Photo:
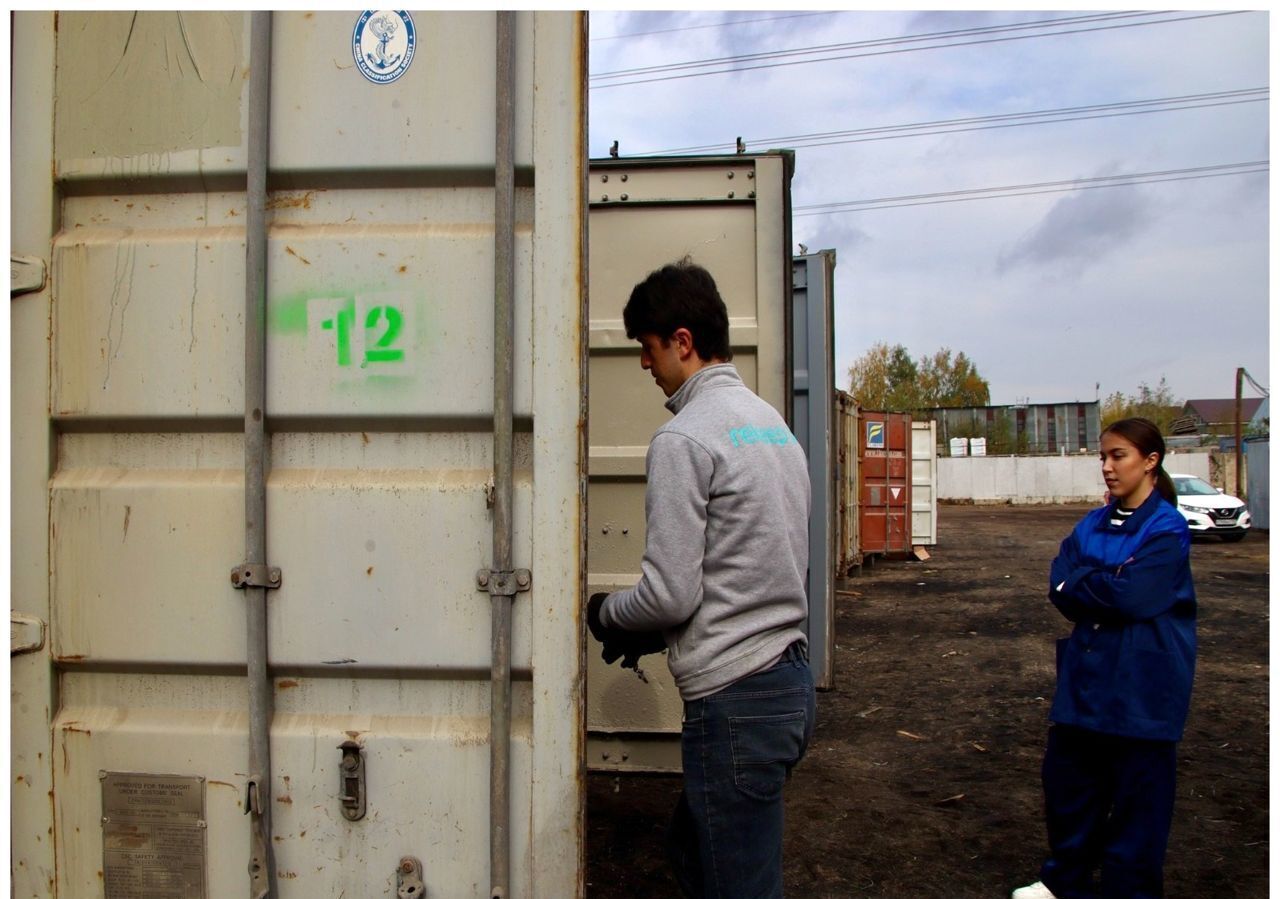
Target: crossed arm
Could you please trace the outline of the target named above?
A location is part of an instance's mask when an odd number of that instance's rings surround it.
[[[1167,611],[1175,602],[1174,589],[1186,551],[1178,535],[1171,533],[1160,534],[1141,546],[1133,555],[1119,566],[1100,566],[1084,558],[1074,531],[1063,542],[1050,570],[1049,598],[1064,616],[1074,622],[1120,623],[1153,618]]]

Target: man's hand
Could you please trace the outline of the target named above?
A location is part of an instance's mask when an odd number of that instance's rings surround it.
[[[593,637],[602,644],[602,658],[607,665],[621,658],[623,668],[637,669],[640,656],[662,651],[667,648],[661,632],[638,632],[605,626],[600,618],[600,610],[608,594],[598,593],[590,597],[587,609],[587,623]]]

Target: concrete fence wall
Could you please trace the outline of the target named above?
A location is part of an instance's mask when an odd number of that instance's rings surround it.
[[[1099,460],[1093,453],[1062,456],[1021,456],[943,457],[938,460],[938,497],[939,501],[986,503],[1041,504],[1076,502],[1100,502],[1106,488],[1101,477]],[[1165,470],[1194,475],[1210,480],[1210,457],[1208,453],[1170,453],[1165,460]]]

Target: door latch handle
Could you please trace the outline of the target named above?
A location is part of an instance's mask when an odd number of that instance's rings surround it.
[[[339,796],[341,811],[346,820],[354,821],[362,819],[366,812],[366,790],[365,761],[359,744],[349,740],[339,745],[342,755],[339,772]]]

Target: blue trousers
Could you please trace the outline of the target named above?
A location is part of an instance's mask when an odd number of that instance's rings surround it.
[[[1041,868],[1040,880],[1060,899],[1156,899],[1163,896],[1163,866],[1171,823],[1175,789],[1176,742],[1145,740],[1104,734],[1065,725],[1051,726],[1042,772],[1051,856]],[[1100,886],[1094,887],[1093,871],[1100,871]]]
[[[783,787],[794,765],[803,756],[814,728],[815,698],[812,676],[801,648],[795,643],[775,666],[747,677],[714,694],[685,703],[682,742],[684,788],[668,834],[668,850],[675,876],[684,894],[692,899],[780,899],[782,894]]]

